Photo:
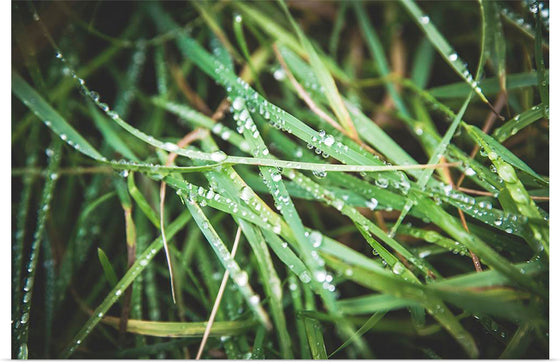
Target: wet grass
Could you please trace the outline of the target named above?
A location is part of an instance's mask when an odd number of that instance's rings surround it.
[[[548,2],[400,2],[307,3],[285,2],[109,3],[13,3],[12,227],[12,354],[14,358],[195,358],[264,359],[295,358],[548,358],[549,181],[548,176]]]

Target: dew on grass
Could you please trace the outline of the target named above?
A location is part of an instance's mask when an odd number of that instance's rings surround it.
[[[371,210],[374,211],[378,204],[378,200],[372,197],[370,200],[365,202],[366,206],[367,207]]]
[[[227,157],[227,155],[222,151],[217,151],[212,153],[211,152],[210,159],[216,162],[220,162],[226,159]]]
[[[451,54],[450,54],[448,58],[449,58],[449,61],[453,62],[457,61],[458,57],[457,53],[453,53]]]
[[[317,248],[321,246],[323,238],[322,234],[316,231],[314,231],[309,234],[309,240],[314,248]]]
[[[397,275],[401,275],[405,270],[405,266],[400,262],[396,262],[393,267],[392,269],[393,273]]]
[[[303,271],[299,276],[300,280],[304,283],[309,283],[311,280],[311,276],[310,276],[308,271]]]
[[[283,69],[282,68],[278,68],[280,69],[275,70],[273,74],[274,78],[278,81],[281,81],[285,79],[286,75]]]

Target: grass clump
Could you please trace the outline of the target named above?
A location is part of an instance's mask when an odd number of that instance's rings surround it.
[[[175,3],[14,3],[12,165],[13,196],[12,349],[13,358],[226,358],[230,359],[423,358],[545,358],[549,356],[548,89],[548,3],[534,2],[499,3],[494,1],[435,3],[404,1],[379,3],[219,2]]]

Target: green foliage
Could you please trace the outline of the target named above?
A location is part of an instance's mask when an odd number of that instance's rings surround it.
[[[13,64],[12,203],[14,234],[12,241],[12,357],[17,358],[189,358],[198,348],[208,326],[212,325],[202,358],[255,359],[412,358],[547,358],[549,322],[548,111],[548,4],[519,2],[431,3],[402,0],[398,2],[323,2],[317,11],[312,3],[223,1],[195,3],[134,2],[117,5],[110,3],[14,3],[14,57],[24,60]],[[219,289],[225,291],[213,323],[208,322]],[[242,235],[237,253],[232,257],[233,234],[240,228]],[[26,35],[32,28],[40,43]],[[174,298],[167,283],[173,275]],[[226,270],[231,278],[220,288]],[[168,259],[160,250],[168,244]]]

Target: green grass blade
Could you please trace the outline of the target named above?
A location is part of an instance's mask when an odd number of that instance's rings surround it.
[[[35,281],[40,252],[41,243],[44,238],[47,215],[51,206],[51,202],[56,182],[58,178],[57,171],[60,163],[61,155],[61,149],[62,143],[58,140],[54,140],[51,145],[53,153],[49,158],[47,170],[48,176],[44,186],[37,218],[37,223],[31,247],[30,254],[26,268],[26,277],[23,288],[23,295],[21,305],[21,312],[14,325],[16,347],[17,349],[17,359],[28,359],[28,340],[30,320],[30,314]]]
[[[328,359],[325,346],[320,324],[317,320],[309,318],[304,319],[308,342],[311,353],[313,359],[317,359],[322,360]]]
[[[118,281],[116,274],[108,258],[104,252],[101,248],[97,248],[98,258],[104,273],[105,277],[110,285],[112,287],[117,285]]]
[[[104,159],[81,135],[76,132],[74,128],[67,123],[61,115],[57,112],[31,87],[17,73],[12,72],[12,89],[18,98],[36,114],[39,119],[40,119],[63,140],[66,141],[81,152],[94,159],[102,160]]]

